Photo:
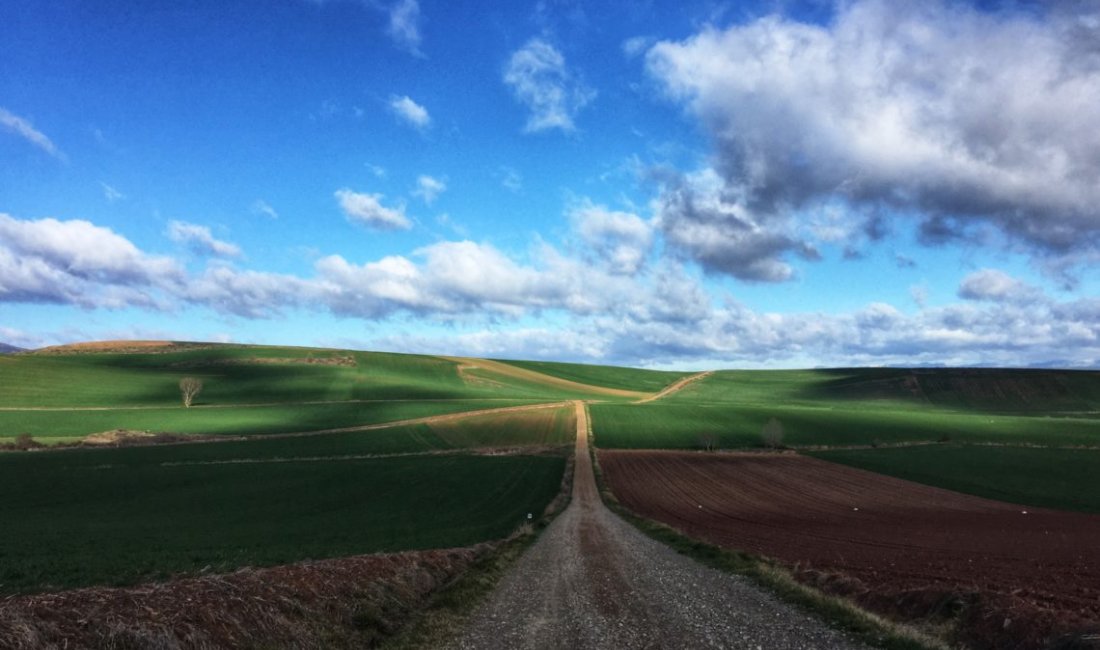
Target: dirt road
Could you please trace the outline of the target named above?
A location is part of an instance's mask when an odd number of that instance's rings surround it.
[[[735,576],[731,576],[703,566],[646,537],[607,509],[599,498],[588,450],[588,424],[584,404],[577,402],[577,430],[573,500],[514,567],[474,615],[466,631],[452,643],[451,648],[814,648],[835,649],[860,647]]]
[[[705,378],[713,373],[713,371],[706,371],[682,378],[671,384],[659,392],[650,396],[644,398],[637,401],[638,404],[650,402],[667,396],[681,390],[690,384]]]

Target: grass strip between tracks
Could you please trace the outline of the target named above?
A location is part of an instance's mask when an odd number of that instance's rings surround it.
[[[404,628],[378,646],[383,650],[413,650],[444,647],[464,630],[475,611],[489,596],[515,563],[537,540],[541,534],[559,514],[563,512],[571,500],[574,463],[570,452],[563,474],[561,490],[542,515],[531,525],[521,526],[516,532],[433,597],[424,609],[414,616]]]
[[[951,646],[943,641],[911,627],[890,621],[863,609],[848,600],[829,595],[799,582],[783,567],[762,557],[726,549],[691,538],[665,524],[641,517],[619,503],[606,484],[594,448],[590,447],[598,487],[605,505],[629,523],[651,538],[668,546],[680,553],[718,570],[747,577],[779,598],[816,616],[831,627],[846,633],[851,637],[868,645],[886,650],[950,650]]]

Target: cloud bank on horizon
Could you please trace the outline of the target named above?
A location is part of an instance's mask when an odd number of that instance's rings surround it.
[[[681,367],[924,364],[1100,367],[1100,73],[1100,4],[1006,5],[991,10],[961,2],[905,4],[866,0],[772,12],[773,4],[714,12],[709,3],[655,3],[623,12],[612,3],[544,2],[485,11],[483,16],[420,0],[370,3],[301,0],[276,17],[214,8],[143,14],[151,38],[171,32],[174,45],[208,47],[191,60],[163,50],[145,61],[119,61],[116,52],[94,45],[97,33],[142,40],[126,29],[122,7],[103,6],[88,25],[71,25],[63,7],[0,11],[1,69],[0,160],[13,172],[0,182],[0,335],[23,348],[87,338],[158,337],[361,347],[402,351]],[[69,73],[54,31],[65,25],[89,48],[86,80]],[[118,87],[130,77],[162,79],[147,98]],[[261,34],[233,42],[234,22],[263,23]],[[277,40],[287,47],[285,58],[249,58]],[[62,95],[88,98],[82,113],[54,99]]]

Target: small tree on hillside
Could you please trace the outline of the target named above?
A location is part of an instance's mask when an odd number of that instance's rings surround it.
[[[773,417],[765,424],[760,435],[765,446],[769,448],[776,449],[783,446],[784,430],[780,421]]]
[[[203,383],[201,379],[190,377],[180,379],[179,386],[183,403],[185,407],[190,407],[194,399],[201,391],[203,387]]]
[[[699,447],[706,451],[712,451],[718,447],[718,437],[713,433],[705,433],[698,436],[697,442]]]

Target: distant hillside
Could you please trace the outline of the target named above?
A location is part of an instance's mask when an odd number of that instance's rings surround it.
[[[833,377],[810,391],[818,398],[845,399],[903,399],[956,408],[987,408],[1016,411],[1039,410],[1093,410],[1100,407],[1100,373],[1087,371],[1032,369],[938,368],[934,369],[843,369],[820,371]]]
[[[9,354],[24,351],[24,349],[19,347],[14,346],[4,343],[0,342],[0,354]]]

